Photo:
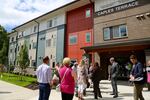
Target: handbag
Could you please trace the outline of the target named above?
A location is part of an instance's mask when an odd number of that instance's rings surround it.
[[[61,88],[60,90],[60,85],[59,83],[56,87],[56,91],[60,92]],[[69,69],[67,68],[61,81],[61,83],[62,83],[66,74]]]

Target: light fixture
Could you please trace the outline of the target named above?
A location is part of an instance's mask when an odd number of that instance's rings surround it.
[[[145,19],[145,16],[142,14],[139,16],[143,19]]]
[[[141,20],[141,19],[140,15],[138,15],[135,17],[139,20]]]
[[[146,16],[150,17],[150,13],[146,13]]]

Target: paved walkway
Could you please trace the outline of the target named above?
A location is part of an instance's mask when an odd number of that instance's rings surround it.
[[[6,82],[0,81],[0,100],[38,100],[38,90],[32,90],[17,86]],[[133,88],[132,86],[128,86],[128,84],[124,82],[119,82],[118,88],[119,92],[119,97],[114,99],[113,99],[111,95],[108,95],[111,93],[111,89],[110,82],[108,81],[102,81],[100,85],[102,93],[103,98],[98,100],[133,100]],[[60,93],[54,90],[51,91],[50,100],[61,100],[61,98]],[[87,89],[87,97],[86,95],[85,100],[94,100],[93,98],[93,94],[92,89]],[[148,93],[147,89],[144,88],[143,92],[145,99],[146,100],[150,100],[150,90]],[[78,100],[75,96],[74,99],[74,100]]]

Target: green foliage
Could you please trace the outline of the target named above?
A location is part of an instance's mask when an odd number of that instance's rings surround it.
[[[24,80],[22,80],[24,81],[20,80],[19,75],[12,74],[8,73],[3,73],[3,77],[1,78],[0,76],[0,80],[1,80],[14,84],[21,86],[26,86],[33,83],[34,82],[36,82],[36,78],[24,76],[22,76]]]
[[[28,49],[26,45],[26,42],[25,42],[19,53],[19,57],[18,55],[17,59],[19,66],[20,70],[21,68],[21,73],[19,74],[23,74],[24,73],[25,75],[26,71],[25,69],[29,66],[30,59],[29,61],[28,53]],[[20,76],[21,80],[23,80],[23,78],[24,77]]]
[[[30,59],[29,61],[28,53],[28,49],[26,45],[26,44],[25,42],[19,53],[19,56],[17,58],[18,64],[19,62],[19,67],[23,70],[27,68],[29,65]]]
[[[8,52],[8,39],[6,30],[0,25],[0,64],[6,64]]]

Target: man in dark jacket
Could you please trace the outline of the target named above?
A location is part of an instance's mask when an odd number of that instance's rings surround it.
[[[114,57],[111,57],[110,60],[110,62],[112,65],[110,69],[110,78],[109,79],[111,80],[111,84],[113,89],[113,93],[110,95],[114,95],[113,98],[119,97],[118,96],[118,91],[117,86],[117,82],[118,68],[119,68],[118,64],[115,60]]]
[[[137,99],[144,100],[144,98],[142,94],[142,92],[144,84],[144,77],[142,80],[143,74],[143,65],[139,62],[138,61],[136,56],[135,55],[131,55],[130,57],[130,61],[134,64],[133,65],[131,72],[130,79],[132,81],[134,81],[134,100],[139,100]]]
[[[101,75],[100,77],[101,70],[99,66],[98,62],[95,62],[92,73],[92,79],[94,91],[94,98],[97,99],[99,99],[97,97],[98,95],[101,99],[102,97],[101,92],[99,86],[100,81],[101,79]]]

